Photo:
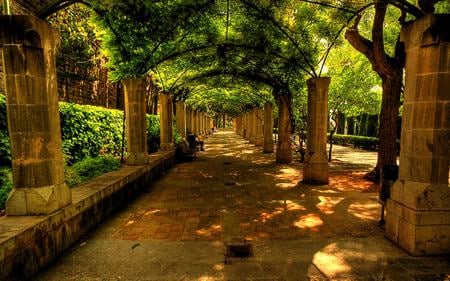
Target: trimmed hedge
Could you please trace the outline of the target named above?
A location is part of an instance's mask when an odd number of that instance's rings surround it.
[[[61,102],[60,107],[61,130],[63,143],[63,152],[69,165],[88,157],[95,157],[102,154],[118,156],[121,154],[122,140],[123,112],[118,110],[110,110],[99,107]]]
[[[60,102],[60,114],[63,151],[68,165],[71,165],[88,157],[96,157],[100,155],[108,155],[121,156],[123,121],[123,112],[119,110],[113,110],[100,107]],[[6,121],[6,101],[4,96],[0,93],[0,164],[3,166],[11,166],[10,148]],[[160,125],[159,116],[153,115],[147,115],[148,126],[147,133],[149,148],[149,152],[154,152],[158,150],[159,144]],[[174,140],[176,144],[182,139],[181,138],[174,125]]]
[[[1,167],[0,170],[0,210],[3,210],[5,207],[6,200],[13,186],[12,177],[12,172],[11,168],[7,167]]]
[[[6,107],[6,100],[5,96],[0,93],[0,167],[3,166],[9,166],[11,165],[10,146],[8,132],[7,124]]]
[[[365,149],[372,150],[376,150],[378,145],[378,138],[374,137],[359,136],[353,135],[348,135],[334,134],[333,137],[333,144],[337,144],[346,146],[350,146]],[[329,137],[328,135],[328,139],[329,141]]]
[[[119,160],[111,156],[101,156],[93,158],[88,157],[74,164],[75,165],[65,167],[65,177],[70,187],[74,186],[81,183],[98,176],[104,173],[119,169],[121,165]]]
[[[370,150],[377,150],[379,141],[378,138],[374,137],[359,136],[353,135],[348,135],[334,134],[333,137],[333,144],[337,144],[346,146],[350,146],[363,149]],[[396,139],[396,150],[398,154],[400,151],[400,140]],[[328,142],[329,140],[329,133],[328,135]]]

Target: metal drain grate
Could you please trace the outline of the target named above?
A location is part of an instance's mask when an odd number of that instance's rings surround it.
[[[233,181],[228,181],[224,183],[226,187],[227,186],[233,186],[237,185],[237,183]]]
[[[243,244],[241,245],[227,245],[227,257],[234,258],[248,258],[253,256],[251,244]]]
[[[234,241],[234,242],[227,244],[226,243],[225,264],[230,264],[234,261],[245,261],[250,260],[254,257],[252,244],[246,241],[240,242],[238,242]]]

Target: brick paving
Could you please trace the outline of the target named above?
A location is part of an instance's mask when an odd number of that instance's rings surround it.
[[[321,186],[302,184],[302,166],[295,158],[292,164],[274,164],[274,155],[260,153],[261,148],[253,146],[230,131],[222,131],[206,139],[206,152],[200,152],[197,159],[192,162],[178,164],[139,197],[89,235],[79,247],[75,247],[53,267],[38,276],[36,280],[59,280],[60,275],[76,276],[75,280],[270,280],[328,280],[340,279],[349,280],[449,280],[450,264],[445,258],[413,258],[384,238],[383,230],[378,224],[380,206],[377,201],[379,187],[363,179],[364,170],[371,167],[359,162],[358,151],[347,149],[348,154],[341,158],[346,148],[339,147],[336,160],[331,165],[330,184]],[[225,245],[234,241],[245,241],[254,245],[254,258],[231,264],[224,263]],[[364,159],[374,158],[374,153],[364,152]],[[420,263],[429,270],[424,272],[416,268]]]

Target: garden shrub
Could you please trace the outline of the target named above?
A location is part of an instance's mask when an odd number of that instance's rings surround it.
[[[158,150],[160,146],[160,119],[158,115],[147,115],[147,142],[148,152],[151,153],[158,151]]]
[[[60,107],[61,128],[63,144],[63,151],[69,165],[79,161],[87,157],[95,157],[99,155],[112,155],[117,156],[121,154],[122,142],[123,118],[123,112],[118,110],[112,110],[94,106],[73,104],[61,102]]]
[[[1,93],[0,94],[0,166],[11,166],[10,145],[9,140],[7,123],[6,108],[6,100],[5,96]]]
[[[93,158],[89,157],[82,160],[72,165],[65,168],[65,177],[68,183],[71,187],[86,181],[102,174],[108,172],[119,169],[121,165],[120,161],[112,156],[100,156]]]
[[[6,200],[13,186],[12,177],[12,170],[8,167],[4,167],[0,168],[0,210],[4,209],[5,207]]]
[[[378,144],[378,138],[374,137],[359,136],[353,135],[348,135],[334,134],[333,137],[333,143],[346,146],[350,146],[365,149],[374,150],[377,148]]]

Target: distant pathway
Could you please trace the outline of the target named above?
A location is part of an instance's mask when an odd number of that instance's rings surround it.
[[[193,162],[178,164],[126,208],[113,216],[73,247],[51,267],[37,276],[36,280],[272,280],[326,280],[331,279],[364,280],[432,280],[450,273],[450,263],[442,258],[411,258],[396,246],[384,238],[382,229],[377,225],[379,207],[377,200],[376,186],[362,179],[363,172],[345,171],[367,169],[357,163],[363,159],[355,153],[355,163],[349,163],[351,159],[342,152],[346,149],[335,150],[337,159],[333,164],[329,186],[314,186],[301,184],[301,164],[295,161],[291,164],[275,164],[273,154],[261,154],[260,150],[230,131],[220,131],[206,140],[206,152],[201,152]],[[229,244],[252,246],[252,257],[244,259],[224,257]]]

